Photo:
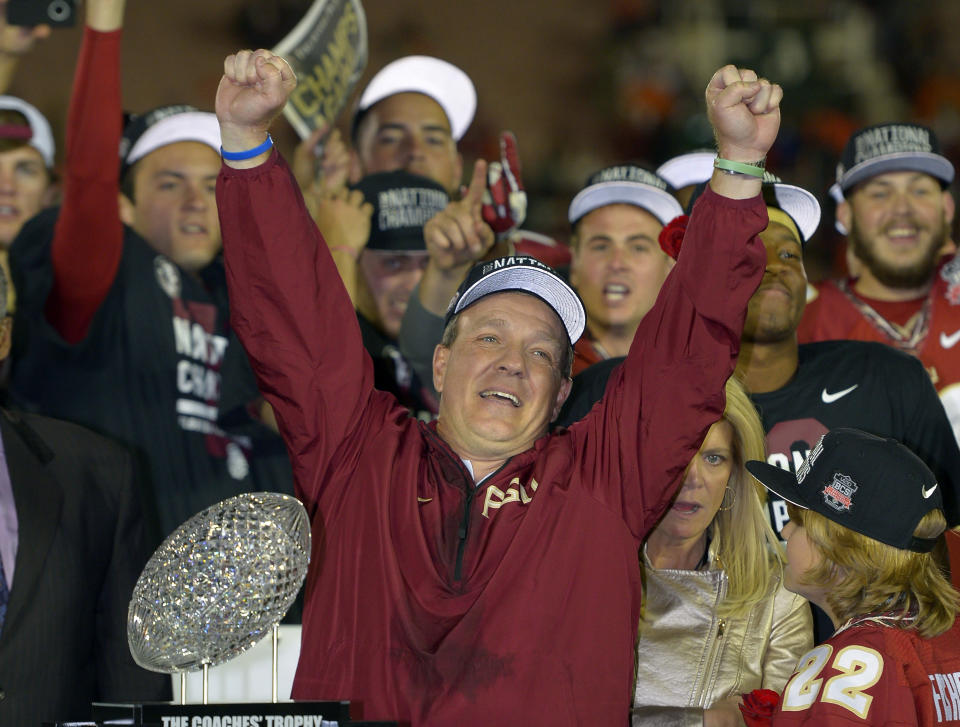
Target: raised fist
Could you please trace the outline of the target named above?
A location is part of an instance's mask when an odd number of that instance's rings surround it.
[[[756,72],[727,65],[716,72],[710,80],[705,93],[708,116],[713,126],[720,157],[735,161],[754,162],[764,158],[775,140],[780,124],[780,104],[783,94],[781,87],[757,76]]]

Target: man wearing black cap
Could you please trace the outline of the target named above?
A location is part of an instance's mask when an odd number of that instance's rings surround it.
[[[837,221],[847,232],[852,252],[858,261],[859,275],[854,279],[826,281],[815,286],[819,295],[809,303],[798,333],[801,342],[840,339],[880,341],[920,358],[936,387],[959,440],[960,435],[960,359],[954,346],[960,341],[960,257],[941,258],[942,249],[949,240],[955,205],[948,188],[954,177],[954,166],[942,155],[933,130],[916,124],[887,123],[861,129],[849,139],[837,168],[836,187],[844,197],[837,207]]]
[[[775,466],[757,461],[746,462],[747,469],[772,493],[790,502],[791,522],[783,531],[787,540],[786,587],[815,603],[830,615],[836,633],[799,660],[796,673],[785,686],[772,726],[806,725],[960,725],[960,626],[957,596],[929,553],[945,527],[941,484],[919,457],[895,440],[880,438],[855,429],[839,428],[824,434],[794,475]]]
[[[628,716],[640,598],[638,545],[667,505],[685,466],[709,427],[722,413],[724,383],[732,369],[744,307],[763,265],[755,233],[766,224],[757,167],[777,134],[781,89],[729,65],[716,73],[707,89],[708,107],[729,174],[719,169],[691,219],[686,239],[694,252],[676,266],[654,308],[644,318],[629,358],[591,418],[559,435],[547,437],[547,426],[569,390],[570,349],[584,328],[585,314],[576,294],[549,267],[520,256],[477,265],[449,306],[447,330],[434,358],[434,383],[441,396],[437,423],[417,423],[387,395],[372,388],[371,369],[335,268],[300,198],[296,182],[278,154],[261,152],[266,126],[279,113],[296,82],[287,64],[267,50],[227,57],[217,100],[226,163],[217,186],[233,312],[264,391],[275,407],[315,533],[300,660],[292,696],[358,699],[367,718],[396,719],[414,724],[540,724],[565,714],[573,724],[617,724]]]
[[[428,416],[436,413],[436,401],[431,386],[425,386],[398,349],[397,338],[410,295],[420,280],[427,261],[423,232],[424,224],[447,206],[449,197],[441,185],[429,178],[399,170],[368,175],[353,186],[354,194],[360,195],[354,205],[364,199],[366,211],[358,213],[367,224],[345,225],[342,211],[331,221],[322,206],[318,211],[318,225],[337,264],[338,271],[356,308],[364,344],[374,361],[376,388],[393,393],[419,415]]]

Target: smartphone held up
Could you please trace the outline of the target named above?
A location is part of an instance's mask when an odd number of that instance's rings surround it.
[[[40,25],[48,25],[52,27],[59,27],[72,26],[75,22],[76,0],[8,0],[6,4],[6,23],[12,25],[30,27]]]

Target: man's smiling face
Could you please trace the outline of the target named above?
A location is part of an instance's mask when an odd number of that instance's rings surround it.
[[[434,353],[434,385],[441,395],[438,431],[455,452],[467,459],[503,459],[528,449],[545,433],[569,392],[571,381],[559,370],[568,343],[564,327],[555,312],[538,298],[520,292],[505,292],[488,295],[462,311],[457,320],[456,336],[449,346],[439,345]]]
[[[849,238],[854,253],[880,283],[891,288],[913,288],[926,284],[934,272],[941,249],[948,238],[954,211],[954,203],[950,194],[942,190],[939,181],[921,172],[903,171],[880,174],[856,186],[837,210],[838,219],[849,231]]]

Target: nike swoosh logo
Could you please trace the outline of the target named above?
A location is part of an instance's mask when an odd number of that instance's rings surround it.
[[[823,402],[827,404],[833,403],[855,390],[858,386],[856,384],[846,389],[833,393],[828,392],[825,387],[822,391],[821,397]]]
[[[940,343],[942,348],[949,349],[956,345],[960,340],[960,330],[956,330],[953,334],[948,335],[942,332],[940,335]]]
[[[422,498],[418,496],[417,499],[418,503],[426,503],[430,502],[434,498]]]
[[[928,489],[922,488],[922,495],[924,499],[928,499],[934,492],[937,489],[938,485],[936,482],[933,486]]]

